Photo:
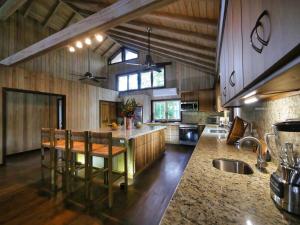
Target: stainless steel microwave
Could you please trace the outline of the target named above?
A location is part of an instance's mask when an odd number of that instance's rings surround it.
[[[181,102],[181,111],[198,111],[198,101],[188,101],[186,102]]]

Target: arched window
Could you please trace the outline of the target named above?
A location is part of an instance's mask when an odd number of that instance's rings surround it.
[[[115,52],[108,60],[108,64],[110,65],[119,63],[135,59],[137,59],[139,56],[138,52],[132,49],[127,48],[123,47],[122,48]]]

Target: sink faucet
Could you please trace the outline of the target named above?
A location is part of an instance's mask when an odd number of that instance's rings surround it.
[[[262,150],[262,146],[261,141],[256,138],[251,136],[247,136],[242,138],[238,141],[238,147],[240,148],[245,141],[251,141],[257,144],[257,149],[258,153],[257,158],[257,162],[256,166],[258,169],[258,170],[262,171],[267,167],[267,163],[263,156]]]

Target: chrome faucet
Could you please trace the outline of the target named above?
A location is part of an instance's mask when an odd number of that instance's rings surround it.
[[[258,170],[262,171],[267,167],[267,163],[263,156],[262,150],[262,146],[261,141],[256,138],[251,136],[247,136],[242,138],[238,141],[238,148],[240,148],[245,141],[251,141],[257,144],[257,151],[258,153],[257,158],[257,162],[256,166],[258,169]]]

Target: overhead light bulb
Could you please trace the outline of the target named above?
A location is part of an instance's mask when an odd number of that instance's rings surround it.
[[[75,52],[75,48],[72,46],[69,47],[69,52],[73,52],[71,53]]]
[[[243,97],[245,99],[250,97],[256,94],[257,92],[255,91],[257,90],[253,91],[247,94]]]
[[[258,98],[254,96],[255,97],[251,97],[244,100],[245,105],[246,104],[250,104],[258,101]]]
[[[90,38],[86,38],[85,41],[86,46],[87,45],[91,45],[91,43],[92,43]]]
[[[77,41],[76,44],[77,49],[78,48],[82,48],[83,46],[81,41]]]
[[[95,37],[98,42],[102,42],[103,40],[103,36],[99,34],[95,34]]]

